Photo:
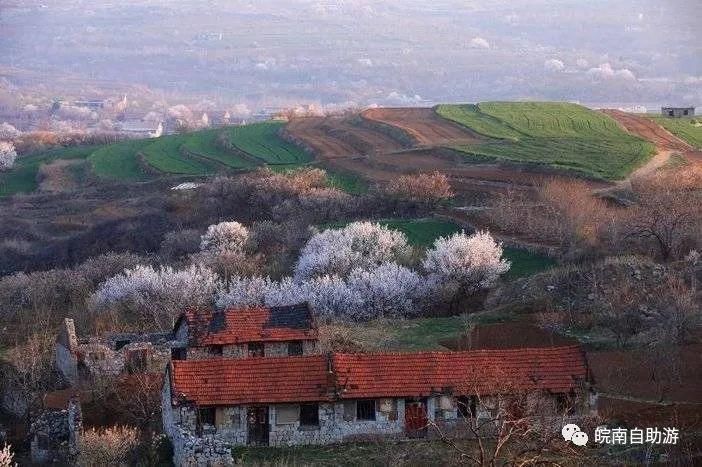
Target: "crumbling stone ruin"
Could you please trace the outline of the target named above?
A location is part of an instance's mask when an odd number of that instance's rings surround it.
[[[80,403],[77,397],[71,397],[66,409],[44,411],[32,424],[30,429],[31,445],[31,458],[33,463],[40,464],[45,464],[49,463],[63,465],[70,465],[74,464],[79,452],[79,442],[82,431],[82,413]]]

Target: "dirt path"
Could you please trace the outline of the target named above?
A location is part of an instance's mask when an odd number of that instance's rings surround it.
[[[655,145],[657,152],[647,163],[632,172],[627,178],[616,183],[614,189],[629,189],[631,185],[631,180],[636,178],[650,175],[665,165],[673,153],[680,153],[689,160],[694,156],[691,146],[653,121],[647,118],[613,109],[606,109],[601,111],[615,119],[630,133],[649,141]]]
[[[408,135],[420,146],[436,146],[446,144],[459,144],[476,143],[481,139],[474,133],[437,115],[433,108],[377,108],[366,110],[361,114],[363,118],[393,126],[400,129]]]

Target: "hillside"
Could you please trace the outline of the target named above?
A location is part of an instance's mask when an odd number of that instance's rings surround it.
[[[233,171],[245,170],[264,165],[294,168],[313,160],[307,152],[278,136],[283,124],[278,122],[266,122],[244,126],[205,130],[182,134],[165,136],[154,139],[129,140],[103,145],[59,148],[19,158],[14,169],[0,175],[0,196],[32,192],[40,188],[37,178],[41,168],[59,160],[88,161],[88,176],[82,176],[78,183],[86,183],[90,178],[100,181],[140,182],[170,175],[202,176]]]
[[[475,105],[441,105],[436,108],[437,113],[445,118],[460,124],[490,139],[476,144],[452,145],[454,149],[471,156],[489,160],[501,160],[524,163],[541,164],[560,169],[571,170],[596,179],[614,180],[624,178],[634,169],[644,163],[654,150],[650,143],[627,133],[610,117],[575,104],[548,102],[488,102]]]
[[[702,149],[702,118],[698,117],[686,118],[669,118],[656,115],[657,116],[647,116],[663,127],[689,144],[697,149]]]

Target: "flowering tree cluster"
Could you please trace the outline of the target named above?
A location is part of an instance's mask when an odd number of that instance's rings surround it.
[[[175,270],[169,266],[156,269],[151,266],[139,265],[132,269],[127,269],[121,274],[112,277],[101,284],[91,298],[95,308],[99,310],[108,310],[114,307],[123,307],[162,328],[170,328],[178,315],[188,307],[208,306],[216,292],[220,287],[220,280],[216,274],[206,267],[195,265],[183,270]]]
[[[352,270],[357,269],[369,270],[387,262],[402,262],[409,256],[411,250],[403,233],[369,222],[354,222],[341,229],[328,229],[312,237],[303,249],[295,268],[295,279],[302,280],[327,275],[334,275],[345,278]]]
[[[4,141],[0,141],[0,171],[7,170],[11,169],[14,165],[15,161],[17,157],[17,153],[14,146],[11,142]]]
[[[218,224],[210,225],[207,231],[201,238],[201,242],[200,246],[201,250],[221,253],[225,252],[242,253],[249,239],[249,232],[247,228],[238,222],[222,222]]]

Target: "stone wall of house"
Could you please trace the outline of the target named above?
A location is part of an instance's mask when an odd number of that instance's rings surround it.
[[[277,357],[288,356],[288,341],[283,341],[279,342],[268,342],[264,343],[264,357]],[[248,344],[232,344],[222,346],[222,357],[227,358],[248,358]],[[187,352],[187,360],[196,360],[213,358],[214,356],[210,351],[209,347],[206,346],[202,347],[188,347]],[[317,342],[313,340],[303,340],[303,355],[311,355],[319,353],[318,350]]]
[[[65,318],[61,330],[57,336],[54,351],[54,363],[56,368],[65,381],[70,385],[75,384],[78,380],[78,375],[77,358],[75,352],[78,346],[78,343],[73,319]]]

